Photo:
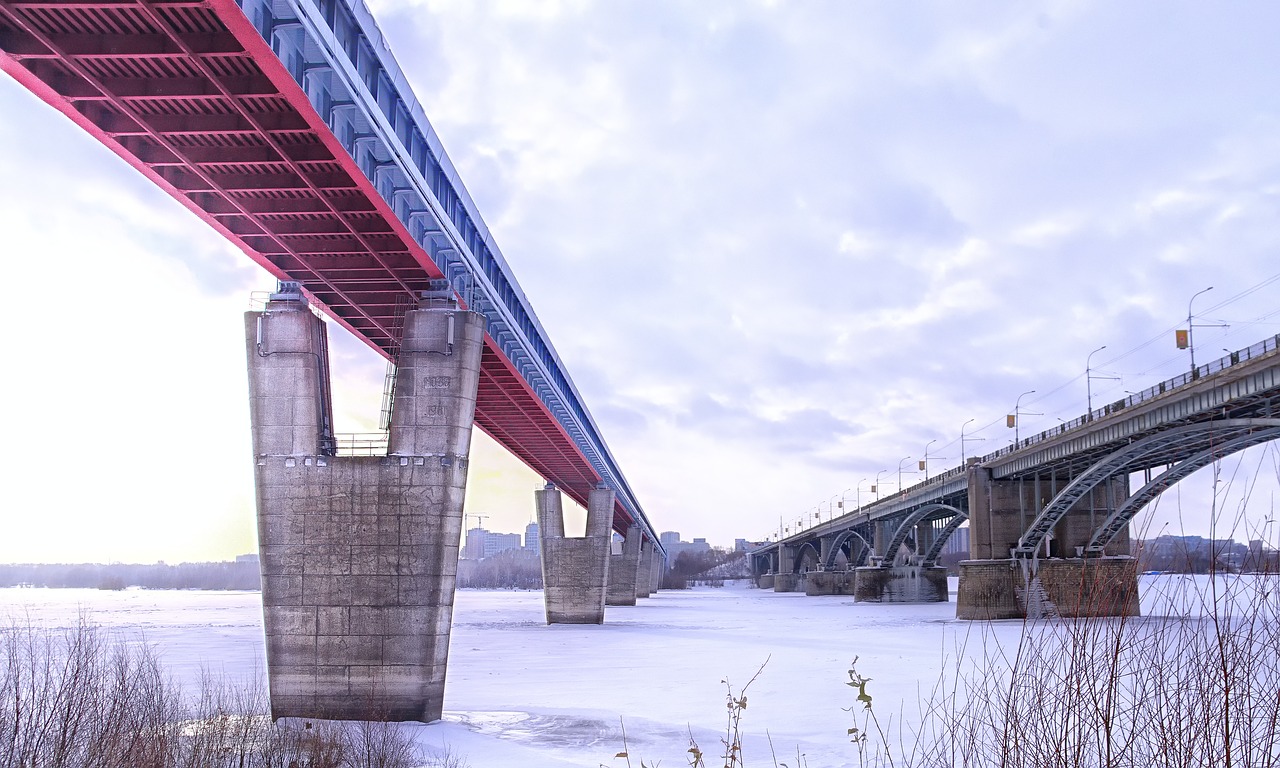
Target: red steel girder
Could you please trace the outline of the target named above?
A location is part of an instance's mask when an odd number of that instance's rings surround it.
[[[92,2],[0,2],[0,67],[59,110],[214,227],[277,277],[299,279],[337,321],[384,354],[396,343],[391,334],[398,296],[425,288],[427,280],[440,277],[438,268],[382,199],[233,0],[96,0]],[[486,336],[475,422],[517,457],[583,504],[599,477],[568,434],[502,354],[493,338]],[[630,519],[620,503],[615,508],[615,527],[622,531]]]

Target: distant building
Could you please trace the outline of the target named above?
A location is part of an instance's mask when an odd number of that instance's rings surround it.
[[[489,557],[503,551],[514,549],[521,549],[521,535],[514,533],[488,533],[484,541],[483,557]]]
[[[668,531],[660,534],[659,539],[667,553],[668,563],[672,563],[683,552],[701,553],[709,552],[711,548],[705,538],[696,538],[691,542],[681,542],[679,532]]]
[[[527,550],[531,550],[540,554],[540,530],[538,522],[531,522],[525,528],[523,548]]]
[[[474,528],[467,531],[465,544],[462,555],[465,559],[479,560],[509,549],[521,549],[521,538],[519,534],[511,533],[495,533],[482,528]]]

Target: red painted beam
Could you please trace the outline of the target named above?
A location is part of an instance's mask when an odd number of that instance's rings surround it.
[[[312,107],[308,99],[233,0],[178,2],[131,0],[88,2],[0,2],[0,67],[141,172],[278,278],[298,280],[334,319],[385,356],[395,342],[391,335],[398,297],[422,289],[441,274]],[[475,423],[533,469],[583,505],[598,476],[559,423],[504,356],[492,337],[486,337]],[[615,526],[622,530],[629,518],[620,503],[615,509]]]

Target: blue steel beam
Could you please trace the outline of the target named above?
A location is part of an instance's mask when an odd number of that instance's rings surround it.
[[[309,102],[411,234],[438,267],[465,305],[486,316],[490,336],[595,470],[615,492],[620,503],[665,556],[660,540],[641,508],[530,305],[395,60],[372,15],[362,3],[341,0],[235,0],[308,97]]]

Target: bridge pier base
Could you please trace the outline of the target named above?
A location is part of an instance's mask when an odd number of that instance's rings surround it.
[[[773,574],[766,574],[756,577],[756,584],[757,588],[770,590],[774,589],[775,575]]]
[[[303,296],[281,289],[262,311],[245,316],[263,606],[272,717],[435,721],[441,718],[468,458],[484,330],[483,317],[459,310],[450,300],[426,299],[406,316],[388,456],[335,456],[331,426],[327,340],[324,323],[309,310]]]
[[[857,602],[915,603],[948,602],[949,596],[946,569],[941,567],[897,566],[888,568],[871,566],[855,569],[854,593]]]
[[[841,595],[854,596],[855,571],[826,570],[824,571],[812,571],[807,573],[804,586],[806,595],[810,596]]]
[[[1038,561],[1034,576],[1029,570],[1024,574],[1022,564],[1015,560],[973,560],[960,562],[960,584],[957,602],[957,618],[975,620],[1007,619],[1014,618],[1136,616],[1139,612],[1136,559],[1121,555],[1117,557],[1054,559]]]
[[[548,624],[603,624],[610,560],[611,525],[613,516],[614,493],[611,489],[598,487],[589,493],[585,536],[569,537],[565,535],[561,491],[549,482],[545,489],[536,491],[537,512],[539,524],[546,619]]]
[[[637,581],[640,576],[641,556],[641,535],[638,525],[629,527],[623,542],[622,551],[616,555],[611,553],[608,571],[608,588],[606,596],[606,605],[617,606],[635,606],[637,598]]]
[[[774,575],[773,584],[773,588],[775,592],[796,592],[802,590],[804,580],[799,574],[791,573],[778,573]]]

